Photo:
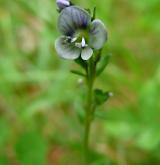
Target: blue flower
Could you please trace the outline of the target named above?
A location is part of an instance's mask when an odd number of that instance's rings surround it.
[[[65,8],[70,6],[70,0],[56,0],[57,5],[60,11],[61,10]]]
[[[101,49],[104,45],[107,39],[107,31],[104,25],[101,20],[97,19],[91,21],[91,17],[88,12],[76,6],[71,6],[62,10],[59,17],[58,23],[58,27],[60,31],[63,35],[57,39],[55,43],[55,47],[57,52],[60,57],[67,59],[74,60],[80,57],[80,55],[83,60],[88,60],[93,54],[93,49],[97,50]]]

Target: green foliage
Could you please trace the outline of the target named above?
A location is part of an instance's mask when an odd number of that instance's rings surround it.
[[[80,58],[76,59],[75,62],[83,68],[86,69],[87,67],[87,62],[86,62]]]
[[[95,101],[94,99],[95,105],[97,105],[97,106],[102,104],[108,100],[110,96],[110,92],[103,92],[103,91],[99,89],[95,89],[94,92],[94,97]]]
[[[5,121],[5,120],[1,118],[0,121],[0,148],[2,148],[6,143],[9,137],[10,133],[10,129],[8,125],[7,121]]]
[[[94,7],[93,12],[92,21],[96,19],[96,7]]]
[[[46,143],[42,137],[38,134],[34,132],[30,132],[32,133],[25,133],[24,135],[20,136],[16,145],[16,151],[17,157],[21,164],[24,165],[29,165],[27,164],[34,165],[36,164],[41,165],[45,165],[46,163],[47,146]]]
[[[0,158],[0,164],[3,165],[11,165],[11,164],[7,157],[3,155],[1,155]]]
[[[80,69],[71,62],[59,59],[56,54],[54,48],[54,42],[58,35],[56,25],[56,18],[58,15],[56,10],[55,1],[47,0],[34,0],[30,1],[22,0],[0,0],[0,118],[0,165],[13,165],[17,160],[20,165],[30,165],[34,162],[35,165],[46,165],[47,153],[50,164],[62,165],[61,161],[73,164],[81,164],[80,159],[80,152],[72,150],[70,141],[80,144],[80,139],[79,135],[83,132],[77,119],[75,113],[79,113],[79,116],[83,122],[83,105],[86,95],[82,92],[86,90],[82,84],[77,84],[77,77],[69,73],[69,70],[76,70]],[[105,105],[100,107],[96,114],[97,118],[96,127],[92,133],[93,134],[91,148],[97,152],[102,152],[106,158],[113,164],[118,165],[125,163],[130,165],[156,165],[160,164],[160,136],[159,131],[160,101],[160,49],[159,45],[160,23],[159,19],[160,13],[159,7],[160,5],[160,0],[145,0],[123,1],[103,0],[99,1],[91,0],[73,0],[74,4],[79,4],[92,9],[96,6],[96,18],[100,18],[105,21],[109,32],[108,42],[103,50],[101,58],[104,58],[103,63],[97,66],[100,68],[98,79],[95,85],[107,91],[108,89],[114,93],[114,97],[110,98]],[[97,156],[94,163],[107,165],[101,156]],[[113,53],[112,62],[108,65],[108,52]],[[100,102],[105,99],[103,90],[97,100]],[[81,68],[86,69],[86,65],[81,61],[77,61]],[[37,122],[37,115],[41,114],[44,118]],[[37,133],[31,131],[38,125]],[[28,129],[31,133],[25,133]],[[46,143],[50,146],[46,149]],[[52,136],[57,137],[52,140]],[[103,74],[100,73],[104,70]]]
[[[87,76],[85,74],[79,71],[75,70],[71,70],[71,73],[84,77]]]

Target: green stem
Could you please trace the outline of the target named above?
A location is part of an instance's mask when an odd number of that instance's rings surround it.
[[[84,140],[84,153],[85,165],[89,165],[89,138],[90,132],[92,120],[93,113],[92,115],[93,109],[93,89],[95,73],[95,68],[93,60],[93,59],[92,57],[89,61],[88,65],[87,76],[87,80],[88,94],[86,110],[85,123]]]

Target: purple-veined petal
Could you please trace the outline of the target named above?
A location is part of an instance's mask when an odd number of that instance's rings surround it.
[[[70,42],[66,40],[68,39],[64,36],[61,37],[59,37],[55,42],[55,48],[57,52],[57,54],[61,57],[65,59],[73,60],[78,58],[80,56],[81,50],[82,49],[80,49]]]
[[[102,48],[104,45],[108,37],[107,28],[106,30],[105,26],[101,20],[97,19],[95,20],[91,23],[90,32],[89,45],[95,49],[97,50]]]
[[[81,54],[81,58],[84,60],[88,60],[93,54],[93,50],[91,48],[87,47],[85,47],[84,49],[83,47]]]
[[[68,36],[72,36],[77,29],[84,29],[88,27],[88,26],[91,22],[91,18],[88,12],[76,6],[72,6],[68,7],[62,10],[62,12],[60,14],[58,22],[58,27],[61,33]]]

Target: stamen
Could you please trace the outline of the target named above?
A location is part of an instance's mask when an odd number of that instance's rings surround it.
[[[86,45],[86,43],[84,37],[82,37],[81,45],[83,49]]]

